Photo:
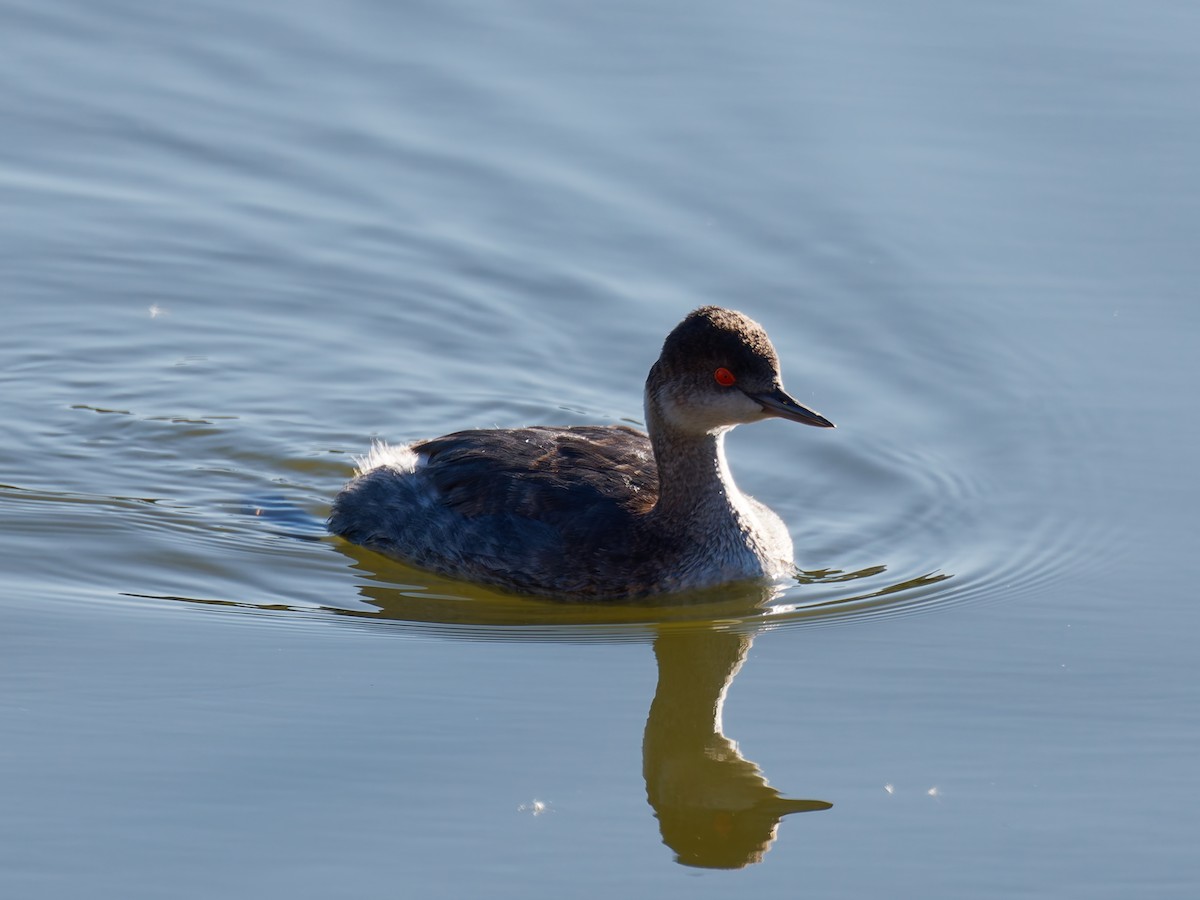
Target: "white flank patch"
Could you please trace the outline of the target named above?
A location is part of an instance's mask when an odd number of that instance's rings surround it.
[[[357,474],[361,475],[378,468],[387,467],[408,473],[414,472],[421,463],[419,455],[412,450],[410,445],[391,446],[381,441],[374,441],[368,455],[356,458]]]

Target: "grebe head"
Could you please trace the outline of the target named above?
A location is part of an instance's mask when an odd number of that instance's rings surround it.
[[[820,427],[835,427],[828,419],[798,403],[783,390],[777,354],[762,326],[742,313],[708,305],[690,313],[666,338],[660,357],[652,367],[646,385],[647,422],[658,421],[676,431],[690,434],[719,433],[736,425],[776,417]]]

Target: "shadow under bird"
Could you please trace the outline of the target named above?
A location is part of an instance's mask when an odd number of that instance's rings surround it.
[[[770,508],[738,490],[725,460],[724,436],[733,426],[776,418],[832,429],[834,423],[794,400],[783,388],[777,354],[763,327],[740,312],[708,305],[692,312],[669,333],[646,381],[644,403],[647,434],[625,426],[536,427],[463,431],[402,446],[376,445],[361,462],[357,475],[336,497],[328,523],[331,533],[423,569],[520,593],[583,600],[626,599],[755,579],[778,579],[794,574],[793,546],[785,524]]]

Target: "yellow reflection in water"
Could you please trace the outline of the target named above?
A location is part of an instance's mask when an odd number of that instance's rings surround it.
[[[783,798],[769,783],[759,766],[741,756],[737,744],[723,733],[722,710],[725,696],[752,643],[751,635],[723,629],[717,624],[707,628],[663,626],[653,643],[658,666],[658,682],[647,720],[643,743],[643,767],[648,799],[658,818],[663,839],[683,865],[713,868],[739,868],[760,861],[775,839],[780,819],[791,813],[829,809],[832,804],[827,801]]]

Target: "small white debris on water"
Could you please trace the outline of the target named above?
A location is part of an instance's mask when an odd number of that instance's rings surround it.
[[[528,813],[533,816],[539,816],[549,811],[549,806],[546,802],[535,799],[527,803],[521,804],[518,808],[519,812]]]

